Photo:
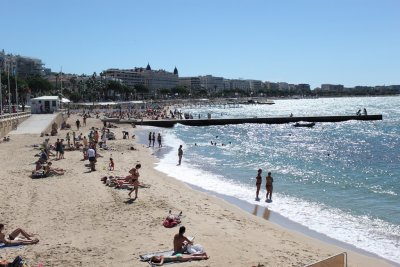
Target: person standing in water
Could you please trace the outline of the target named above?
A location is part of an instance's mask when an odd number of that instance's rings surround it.
[[[149,138],[148,136],[149,143],[149,147],[151,147],[152,137],[152,132],[149,132]]]
[[[157,139],[159,146],[160,149],[162,146],[162,138],[160,133],[158,133]]]
[[[262,175],[261,177],[262,171],[262,169],[258,169],[258,172],[256,178],[256,196],[255,200],[257,201],[261,200],[259,198],[259,192],[261,187],[262,179]]]
[[[179,157],[178,165],[181,165],[181,158],[182,160],[183,152],[182,146],[181,144],[178,150],[178,159]]]
[[[266,198],[266,202],[271,202],[272,200],[273,184],[273,177],[271,176],[271,172],[268,172],[268,175],[266,177],[266,191],[267,189]]]

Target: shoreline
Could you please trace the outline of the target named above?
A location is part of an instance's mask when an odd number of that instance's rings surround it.
[[[389,259],[387,259],[379,255],[357,247],[355,245],[332,238],[324,234],[308,228],[308,227],[289,219],[274,211],[268,210],[268,208],[247,202],[238,198],[222,194],[202,188],[198,186],[184,182],[170,176],[172,178],[187,185],[189,187],[196,191],[208,194],[208,195],[216,197],[234,206],[239,208],[243,211],[273,223],[287,230],[296,232],[311,238],[317,239],[322,242],[343,248],[343,250],[348,250],[370,257],[380,259],[396,267],[400,267],[400,263],[395,262]],[[160,130],[161,128],[149,126],[145,126],[149,129],[140,129],[136,130],[137,136],[137,142],[142,145],[147,146],[145,137],[147,137],[145,132],[149,130],[154,131],[154,129]],[[157,162],[174,148],[168,146],[163,150],[158,150],[148,147],[152,151],[152,155],[156,158]],[[165,174],[169,176],[166,172]]]
[[[343,248],[345,250],[350,250],[354,252],[362,254],[369,257],[379,258],[393,265],[393,266],[400,267],[400,263],[397,263],[388,259],[382,257],[374,253],[366,251],[351,244],[335,239],[313,230],[308,228],[307,227],[289,219],[276,212],[268,210],[268,208],[257,205],[253,205],[245,201],[229,196],[221,194],[208,190],[206,190],[197,186],[188,184],[188,186],[198,191],[206,193],[219,198],[233,205],[238,207],[244,211],[249,213],[257,217],[259,217],[278,225],[283,228],[288,230],[297,232],[306,236],[317,239],[323,242]]]

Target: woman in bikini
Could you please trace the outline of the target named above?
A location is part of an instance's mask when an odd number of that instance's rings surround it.
[[[137,199],[139,184],[139,180],[138,180],[140,175],[138,171],[141,167],[141,164],[137,164],[135,168],[132,168],[129,172],[131,175],[131,182],[133,185],[134,186],[132,190],[128,193],[129,197],[131,197],[131,193],[134,191],[135,191],[135,195],[134,200]]]
[[[4,243],[7,246],[25,245],[34,244],[38,243],[40,241],[36,238],[32,238],[33,236],[29,234],[25,231],[20,228],[19,228],[15,230],[10,234],[9,234],[7,238],[6,236],[3,232],[4,228],[4,224],[0,224],[0,243]],[[14,240],[20,235],[21,235],[25,238],[22,240]]]
[[[209,258],[206,253],[190,254],[191,255],[178,253],[173,256],[153,256],[150,261],[150,263],[154,265],[159,266],[163,265],[164,263],[177,262],[185,262],[193,260],[206,260]]]
[[[256,177],[256,199],[254,200],[259,201],[259,193],[262,181],[262,175],[261,177],[262,171],[262,169],[259,169]]]

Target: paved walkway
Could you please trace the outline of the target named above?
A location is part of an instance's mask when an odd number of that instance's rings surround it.
[[[56,117],[58,113],[53,113],[55,114],[33,114],[27,119],[20,124],[17,129],[10,132],[9,135],[22,134],[39,134],[46,130],[48,127]]]

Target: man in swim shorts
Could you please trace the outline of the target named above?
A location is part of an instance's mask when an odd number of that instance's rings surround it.
[[[184,226],[181,226],[179,229],[179,233],[174,236],[173,244],[174,248],[174,252],[173,255],[176,255],[180,253],[184,253],[187,249],[187,244],[189,244],[193,245],[193,242],[188,239],[188,238],[184,236],[184,234],[186,230]]]

